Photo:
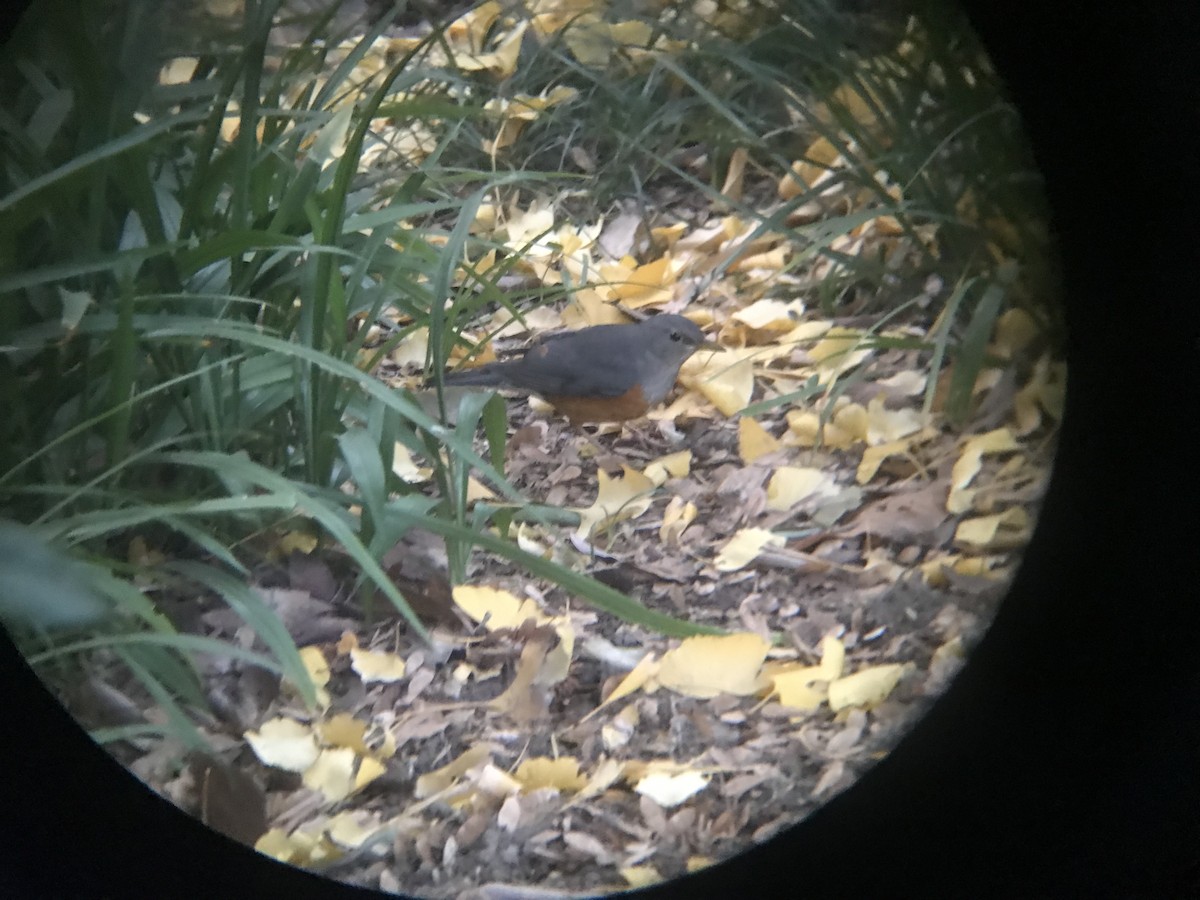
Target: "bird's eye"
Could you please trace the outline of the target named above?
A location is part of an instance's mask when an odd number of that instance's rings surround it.
[[[670,338],[673,342],[677,342],[682,340],[682,334],[677,331],[672,331],[670,334]]]

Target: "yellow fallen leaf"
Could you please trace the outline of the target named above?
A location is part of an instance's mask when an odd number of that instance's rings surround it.
[[[516,779],[521,783],[522,791],[526,792],[547,787],[563,791],[578,791],[588,784],[588,779],[580,773],[578,760],[571,757],[550,758],[546,757],[531,757],[524,760],[519,764],[514,774]]]
[[[481,586],[459,585],[453,588],[452,596],[456,604],[461,608],[476,622],[485,623],[489,630],[508,628],[517,628],[527,620],[531,619],[537,624],[545,624],[550,620],[531,599],[522,600],[505,590]]]
[[[951,488],[947,500],[947,510],[952,513],[959,514],[969,509],[974,495],[966,492],[967,487],[982,468],[982,460],[985,455],[1014,451],[1021,449],[1010,429],[1000,428],[967,440],[959,457],[952,468],[951,477]]]
[[[483,763],[491,758],[491,747],[485,744],[478,744],[465,751],[450,763],[418,777],[414,786],[413,796],[417,799],[423,799],[438,793],[448,788],[470,769]]]
[[[749,158],[749,154],[745,147],[736,147],[730,157],[725,180],[721,190],[723,197],[733,200],[739,200],[742,196],[745,168]]]
[[[487,0],[447,24],[445,31],[447,40],[457,44],[464,44],[469,48],[476,51],[481,49],[488,33],[503,10],[501,4],[495,0]]]
[[[761,299],[733,313],[731,319],[745,324],[752,329],[780,333],[788,333],[795,329],[800,318],[803,314],[805,308],[802,301],[785,302],[772,299]]]
[[[350,849],[361,846],[369,838],[379,831],[381,825],[380,816],[376,813],[365,813],[360,810],[346,810],[331,817],[325,824],[324,831],[338,846]]]
[[[828,330],[823,338],[810,348],[809,356],[816,364],[818,382],[822,385],[828,384],[844,373],[860,364],[871,355],[872,349],[860,346],[867,336],[861,331],[840,327],[833,327]]]
[[[856,403],[848,403],[837,408],[832,418],[822,426],[819,413],[792,409],[786,415],[789,432],[800,446],[814,446],[819,443],[824,447],[835,449],[847,449],[866,439],[867,427],[867,413],[864,407]]]
[[[739,429],[738,433],[739,455],[744,463],[748,464],[763,456],[781,449],[782,444],[755,420],[749,417],[739,417]]]
[[[767,509],[774,511],[786,511],[804,500],[816,497],[828,497],[838,494],[838,487],[834,479],[820,469],[809,467],[794,467],[784,466],[776,469],[767,486]]]
[[[528,26],[528,21],[521,21],[491,52],[483,53],[466,52],[456,56],[456,62],[463,71],[477,71],[484,70],[501,79],[510,77],[515,71],[519,57],[522,38]]]
[[[660,540],[667,546],[677,546],[680,542],[683,533],[695,519],[698,513],[697,505],[690,501],[684,501],[681,497],[675,496],[669,502],[663,513],[663,521],[659,531]]]
[[[356,719],[348,713],[339,713],[326,721],[319,724],[317,729],[322,742],[330,746],[349,748],[360,754],[367,755],[370,751],[364,740],[368,726],[366,722]]]
[[[777,694],[781,705],[808,711],[815,709],[827,696],[827,684],[840,677],[844,668],[845,648],[841,641],[835,637],[828,635],[822,639],[822,658],[817,666],[788,665],[777,669],[771,674],[772,693]]]
[[[684,380],[685,384],[695,388],[722,413],[727,416],[732,416],[748,405],[753,395],[754,381],[753,362],[748,358],[740,358],[728,351],[713,352],[700,371],[691,370]]]
[[[392,683],[405,677],[406,667],[404,659],[392,653],[357,648],[350,651],[352,669],[360,676],[365,685],[373,682]]]
[[[665,483],[670,478],[684,478],[689,474],[692,455],[691,450],[684,450],[658,458],[648,464],[643,473],[654,485],[659,486]]]
[[[626,745],[633,736],[640,721],[640,713],[637,704],[629,704],[621,710],[606,724],[601,727],[601,736],[605,749],[611,752]]]
[[[900,664],[885,664],[864,669],[851,675],[836,679],[829,684],[828,695],[829,707],[835,712],[848,706],[870,707],[876,705],[887,697],[899,682],[905,667]]]
[[[1004,359],[1011,359],[1013,355],[1026,347],[1036,338],[1040,331],[1038,325],[1026,311],[1018,308],[1012,308],[998,316],[995,323],[993,341],[988,351]]]
[[[655,653],[647,653],[622,680],[603,702],[584,717],[582,721],[586,721],[604,708],[616,701],[637,691],[658,673],[659,662]]]
[[[696,636],[683,640],[680,645],[664,654],[659,666],[657,679],[662,686],[690,696],[707,698],[726,693],[743,696],[756,692],[758,674],[770,645],[759,635],[750,632],[719,636]]]
[[[783,536],[774,534],[768,530],[757,528],[745,528],[740,530],[726,543],[717,556],[714,564],[718,571],[729,572],[743,568],[755,559],[765,546],[785,546],[786,540]]]
[[[867,444],[878,445],[898,440],[919,431],[925,423],[926,417],[918,410],[905,408],[893,410],[886,409],[884,398],[880,395],[871,400],[867,407]]]
[[[695,771],[687,771],[676,774],[670,774],[663,772],[652,772],[636,783],[634,791],[650,798],[664,808],[671,808],[677,806],[706,787],[710,781],[708,776]]]
[[[672,298],[676,275],[669,255],[665,254],[658,259],[639,266],[624,279],[611,285],[612,298],[633,309],[664,303]]]
[[[302,775],[302,783],[308,788],[321,792],[328,802],[337,802],[349,796],[354,789],[355,783],[354,765],[357,757],[353,750],[345,748],[325,748],[314,762]]]
[[[386,772],[386,766],[373,756],[365,756],[360,758],[358,768],[355,774],[352,790],[356,792]]]
[[[304,772],[315,762],[319,754],[317,740],[311,728],[293,719],[278,717],[263,723],[257,731],[247,731],[244,736],[257,757],[266,765],[294,772]]]
[[[1022,507],[1012,507],[1003,513],[964,520],[959,524],[955,534],[955,543],[961,547],[974,550],[1003,550],[1022,546],[1028,542],[1030,524],[1028,515]]]
[[[638,865],[634,866],[627,866],[619,869],[619,873],[632,888],[643,888],[661,882],[663,879],[659,872],[652,865]]]
[[[318,862],[326,862],[343,855],[341,850],[322,834],[313,834],[302,829],[298,829],[290,833],[281,828],[273,828],[261,836],[254,845],[257,851],[282,862],[301,866]]]
[[[612,478],[602,469],[597,471],[598,487],[597,498],[591,507],[578,510],[581,520],[575,534],[587,539],[615,522],[637,517],[645,513],[652,505],[652,495],[657,486],[651,478],[627,465],[623,466],[624,474],[622,478]]]

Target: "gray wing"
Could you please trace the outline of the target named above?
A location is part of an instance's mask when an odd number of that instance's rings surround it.
[[[639,382],[639,363],[630,352],[630,338],[637,328],[629,324],[591,327],[586,334],[569,332],[549,337],[528,351],[506,374],[514,385],[544,395],[602,397],[616,397],[624,394]]]

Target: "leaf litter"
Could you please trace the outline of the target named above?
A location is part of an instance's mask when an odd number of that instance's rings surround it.
[[[279,564],[250,583],[294,637],[317,690],[316,708],[305,707],[296,688],[240,661],[206,664],[201,674],[217,717],[200,729],[226,757],[173,771],[168,743],[136,742],[130,768],[178,804],[273,856],[359,884],[445,898],[485,885],[531,885],[564,893],[625,890],[708,866],[798,821],[880,758],[951,680],[994,612],[1018,552],[1026,544],[1046,477],[1065,376],[1061,362],[1043,353],[1021,381],[1003,378],[1038,336],[1028,315],[1012,309],[997,318],[988,353],[1007,365],[974,385],[975,415],[961,435],[944,422],[942,377],[931,394],[925,354],[884,346],[878,338],[931,339],[932,326],[918,315],[878,322],[812,311],[803,299],[840,264],[822,256],[795,266],[800,247],[716,206],[699,209],[663,201],[654,228],[628,209],[584,226],[564,221],[552,199],[513,192],[480,210],[474,230],[522,254],[510,274],[541,286],[572,285],[571,303],[515,320],[504,312],[473,334],[483,359],[536,331],[628,320],[626,311],[686,313],[722,344],[686,362],[676,394],[644,422],[583,437],[538,403],[512,402],[505,474],[528,498],[577,514],[573,525],[521,525],[520,546],[618,586],[649,608],[728,630],[726,635],[671,640],[597,610],[497,558],[475,554],[467,583],[452,587],[438,539],[414,529],[383,557],[383,565],[433,632],[426,646],[397,621],[364,623],[347,560],[293,532],[275,536]],[[551,34],[566,26],[547,13],[502,35],[494,27],[501,5],[485,2],[447,32],[462,68],[511,75],[524,33]],[[789,170],[762,181],[744,148],[732,154],[724,192],[771,215],[775,203],[825,184],[840,160],[823,137]],[[494,156],[513,144],[529,122],[574,96],[557,89],[487,105],[496,129],[483,148]],[[573,13],[567,46],[587,66],[615,45],[635,60],[651,36]],[[888,217],[879,215],[833,242],[843,256],[918,252]],[[418,389],[428,335],[413,332],[378,374],[398,387]],[[180,627],[262,649],[238,617],[219,607]],[[790,216],[798,222],[855,206],[841,181]],[[427,484],[433,467],[398,444],[394,471],[411,485]],[[389,151],[417,159],[437,142],[410,133]],[[493,250],[468,263],[480,273],[497,261]],[[370,53],[358,66],[384,65]]]

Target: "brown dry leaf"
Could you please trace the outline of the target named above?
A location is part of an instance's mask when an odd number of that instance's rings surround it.
[[[906,543],[920,540],[934,531],[946,518],[943,499],[945,489],[944,483],[935,481],[915,489],[885,496],[871,503],[856,516],[847,535],[869,534],[883,539]]]
[[[738,421],[738,437],[739,455],[744,463],[748,464],[763,456],[778,451],[783,445],[755,420],[749,417],[741,416]]]
[[[783,547],[786,543],[786,538],[761,528],[745,528],[739,530],[724,546],[716,557],[714,564],[718,571],[725,572],[736,571],[743,568],[755,559],[766,546]]]
[[[557,645],[546,655],[545,664],[535,681],[540,685],[557,683],[566,676],[574,649],[575,633],[568,616],[551,617],[544,614],[532,599],[521,600],[505,590],[478,586],[460,585],[453,589],[454,602],[475,621],[481,623],[490,631],[519,628],[529,620],[535,624],[552,626],[558,637]]]
[[[758,675],[770,645],[759,635],[748,632],[721,636],[698,636],[685,639],[678,647],[665,653],[659,665],[657,680],[663,686],[688,696],[710,698],[725,693],[743,696],[756,692]]]

